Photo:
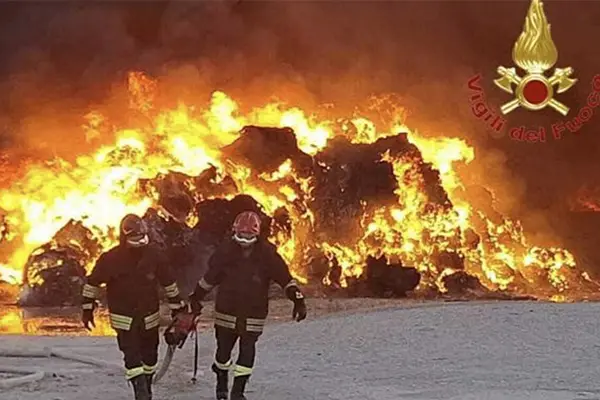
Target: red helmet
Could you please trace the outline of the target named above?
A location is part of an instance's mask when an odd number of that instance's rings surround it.
[[[260,234],[261,224],[260,216],[256,213],[251,211],[246,211],[239,214],[236,218],[233,224],[233,238],[241,245],[249,245],[255,242]]]

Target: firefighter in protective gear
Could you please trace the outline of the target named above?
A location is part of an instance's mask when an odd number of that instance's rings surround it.
[[[200,302],[214,287],[219,286],[215,303],[215,329],[217,348],[214,362],[211,368],[217,377],[216,396],[218,400],[228,399],[228,370],[233,367],[234,379],[231,391],[231,400],[245,400],[244,391],[253,369],[255,358],[255,345],[262,332],[268,312],[268,293],[271,280],[283,287],[288,298],[294,302],[293,317],[297,322],[305,319],[307,314],[304,297],[282,257],[278,254],[274,245],[260,237],[261,221],[259,215],[249,210],[238,215],[233,225],[233,236],[221,244],[209,260],[207,271],[190,296],[190,307],[198,314],[202,307]],[[239,354],[236,364],[232,366],[231,353],[239,339]]]
[[[126,377],[132,385],[136,400],[152,400],[152,379],[157,367],[159,338],[159,301],[158,284],[164,287],[172,313],[185,310],[185,305],[180,296],[178,286],[173,276],[169,265],[164,256],[149,244],[148,230],[144,221],[138,216],[130,214],[123,218],[120,225],[120,244],[101,255],[83,287],[83,323],[87,330],[94,326],[93,312],[97,305],[96,300],[100,294],[100,285],[106,284],[108,308],[111,326],[116,330],[119,348],[123,354],[126,371]]]

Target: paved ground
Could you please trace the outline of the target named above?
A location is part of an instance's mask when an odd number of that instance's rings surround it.
[[[250,384],[249,400],[302,400],[306,399],[383,400],[600,400],[600,365],[597,336],[600,331],[600,303],[562,304],[518,302],[498,303],[450,303],[415,305],[402,305],[397,308],[361,314],[331,316],[298,324],[287,323],[270,326],[260,343],[256,372]],[[49,360],[41,359],[41,366],[58,372],[57,377],[0,394],[1,400],[63,400],[98,399],[125,400],[131,398],[129,390],[118,372],[110,374],[84,366],[77,372],[70,363],[48,364]],[[203,375],[195,386],[189,382],[192,370],[192,342],[180,352],[157,391],[156,400],[211,400],[213,377],[208,369],[213,353],[212,331],[201,335],[202,346],[201,357]],[[110,338],[40,338],[34,345],[75,346],[75,351],[118,363],[121,357]],[[0,348],[27,346],[31,349],[32,337],[4,336],[0,338]],[[5,365],[9,360],[0,358],[0,364]]]

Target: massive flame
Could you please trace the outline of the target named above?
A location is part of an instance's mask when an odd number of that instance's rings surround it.
[[[348,277],[360,277],[368,256],[382,256],[417,268],[425,277],[423,285],[435,283],[437,278],[453,273],[452,264],[440,262],[439,253],[463,259],[467,272],[478,276],[484,285],[492,289],[507,289],[521,276],[531,283],[538,282],[541,276],[553,295],[568,289],[575,265],[574,257],[566,250],[557,248],[543,249],[528,242],[518,221],[492,218],[460,198],[461,181],[455,171],[456,163],[469,164],[475,156],[474,149],[463,140],[450,138],[423,138],[401,125],[401,112],[388,119],[390,125],[382,130],[362,115],[354,115],[343,123],[341,131],[333,128],[338,121],[317,120],[316,116],[297,108],[288,108],[279,103],[272,103],[241,116],[236,102],[223,92],[213,92],[209,106],[202,110],[182,104],[173,109],[155,110],[156,82],[140,72],[129,74],[130,106],[147,117],[144,125],[115,130],[115,143],[79,157],[72,164],[60,158],[47,163],[28,165],[25,171],[0,193],[0,215],[11,234],[2,236],[11,249],[0,264],[0,279],[16,283],[21,280],[21,269],[32,250],[52,239],[59,229],[72,220],[79,221],[101,240],[102,249],[115,245],[115,228],[126,213],[142,214],[157,201],[156,194],[139,191],[139,180],[174,171],[194,177],[214,165],[220,175],[232,177],[242,192],[252,196],[263,205],[267,214],[273,214],[278,207],[287,207],[293,219],[295,229],[291,237],[279,236],[274,238],[282,255],[291,263],[297,277],[307,281],[300,261],[304,246],[298,232],[311,230],[315,215],[308,205],[312,195],[311,179],[298,177],[292,162],[288,159],[274,173],[255,176],[247,166],[236,164],[222,158],[221,149],[238,138],[240,129],[247,125],[290,127],[294,130],[299,148],[308,155],[318,154],[335,135],[345,135],[354,143],[372,143],[380,138],[403,133],[420,150],[423,159],[439,171],[441,182],[453,205],[444,207],[429,203],[415,158],[381,154],[381,160],[391,164],[398,184],[396,204],[373,207],[361,217],[362,232],[341,243],[324,239],[314,245],[342,270],[340,281],[343,287]],[[94,137],[106,121],[104,116],[92,112],[87,117],[86,137]],[[187,221],[193,224],[193,215]]]

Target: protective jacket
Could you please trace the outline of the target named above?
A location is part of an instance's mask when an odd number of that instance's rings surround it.
[[[282,287],[290,299],[296,299],[295,293],[299,290],[296,282],[292,277],[286,263],[278,253],[274,245],[267,241],[262,239],[255,243],[249,255],[245,256],[242,248],[230,239],[222,243],[208,260],[208,270],[200,281],[191,297],[196,300],[201,301],[209,291],[218,285],[218,290],[215,302],[215,325],[240,331],[257,332],[262,332],[268,312],[268,298],[270,283],[274,282]]]
[[[158,284],[164,288],[171,309],[177,309],[183,306],[178,287],[166,258],[156,249],[151,246],[146,246],[134,248],[121,244],[104,253],[98,260],[83,289],[83,309],[93,309],[95,305],[95,300],[99,298],[101,285],[106,283],[108,309],[110,313],[110,321],[113,328],[119,330],[130,331],[134,319],[138,320],[147,330],[157,327],[159,323],[159,301]]]

